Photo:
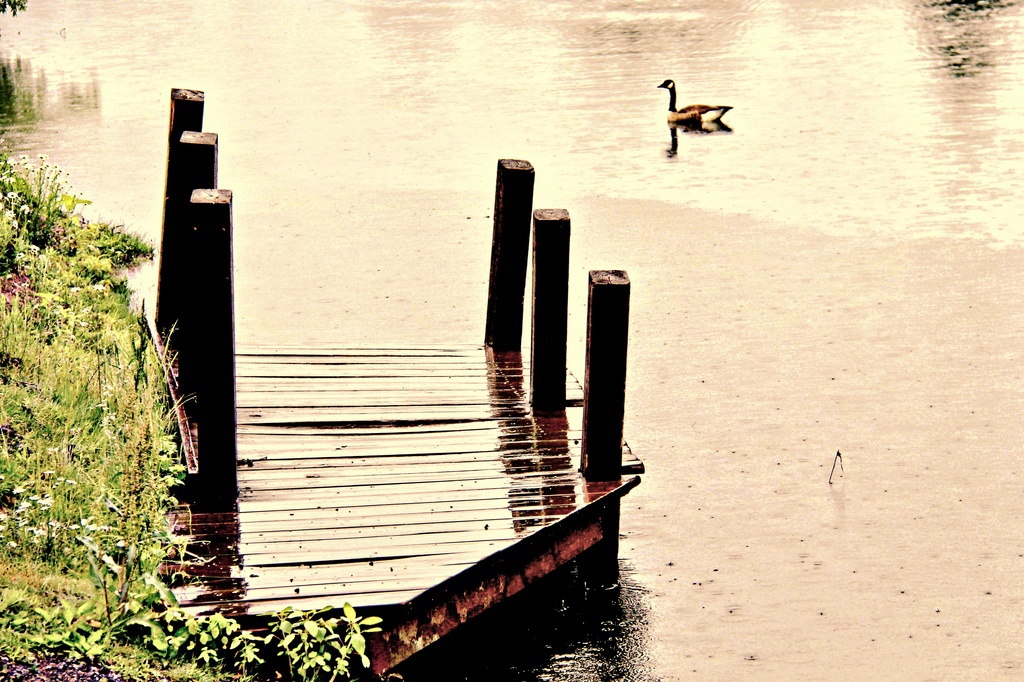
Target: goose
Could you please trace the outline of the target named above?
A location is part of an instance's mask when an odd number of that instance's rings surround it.
[[[691,105],[676,109],[676,93],[674,80],[666,80],[657,88],[664,88],[668,90],[670,95],[668,121],[674,123],[700,125],[717,121],[733,107],[721,105],[714,106],[701,104]]]

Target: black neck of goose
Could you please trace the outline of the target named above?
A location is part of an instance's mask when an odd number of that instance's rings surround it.
[[[668,110],[671,112],[676,112],[676,91],[674,85],[673,85],[666,89],[668,89],[670,97]]]

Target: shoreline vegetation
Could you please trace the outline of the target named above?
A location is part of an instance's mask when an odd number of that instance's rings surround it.
[[[108,667],[127,679],[260,679],[264,675],[306,680],[343,680],[367,667],[364,633],[376,631],[377,618],[359,618],[347,603],[336,618],[327,609],[317,612],[284,611],[268,616],[268,628],[261,637],[240,629],[236,621],[219,616],[195,617],[179,609],[166,581],[168,557],[187,555],[181,541],[172,536],[165,514],[178,504],[173,492],[184,476],[162,366],[150,339],[144,311],[133,311],[125,272],[153,256],[152,247],[114,225],[86,222],[77,209],[88,202],[68,193],[61,171],[41,157],[38,163],[0,153],[0,675],[53,665],[54,660],[81,659]]]

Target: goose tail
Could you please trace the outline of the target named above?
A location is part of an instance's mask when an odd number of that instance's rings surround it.
[[[704,122],[713,122],[717,121],[726,113],[734,107],[729,106],[717,106],[702,114],[701,117]]]

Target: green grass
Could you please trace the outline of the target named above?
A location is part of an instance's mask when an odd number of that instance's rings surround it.
[[[0,613],[27,612],[27,624],[0,618],[0,649],[23,657],[43,648],[28,637],[46,630],[36,609],[46,611],[64,602],[82,604],[98,597],[93,562],[109,558],[114,566],[135,562],[131,577],[155,573],[160,551],[170,539],[163,516],[175,502],[172,487],[182,475],[161,368],[140,313],[132,310],[124,272],[153,253],[141,239],[110,225],[85,222],[75,211],[83,201],[66,193],[60,172],[44,160],[38,165],[0,155],[0,606]],[[132,636],[110,637],[101,658],[129,675],[145,678],[154,669],[181,679],[197,679],[194,664],[174,665],[157,660],[147,645],[132,646]],[[198,678],[215,679],[225,676],[212,668]]]

